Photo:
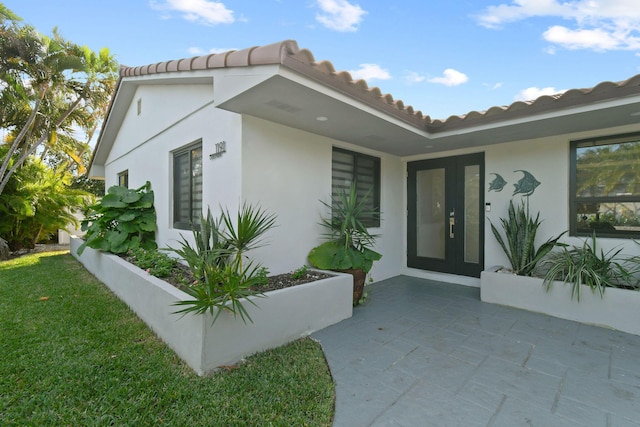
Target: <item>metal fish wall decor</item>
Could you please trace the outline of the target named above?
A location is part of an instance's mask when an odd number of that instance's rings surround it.
[[[515,189],[513,195],[522,194],[527,197],[530,196],[541,183],[529,172],[524,170],[517,170],[513,172],[522,172],[524,175],[518,182],[514,184]]]
[[[507,183],[501,175],[496,173],[490,173],[491,175],[495,175],[495,178],[490,182],[488,191],[493,191],[500,192],[504,188]]]

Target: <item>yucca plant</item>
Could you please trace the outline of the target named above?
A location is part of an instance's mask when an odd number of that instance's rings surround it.
[[[367,207],[367,201],[371,190],[358,200],[357,193],[357,185],[353,183],[349,191],[343,191],[337,197],[333,197],[331,204],[321,201],[323,205],[331,210],[331,216],[321,218],[321,224],[326,230],[324,236],[328,241],[312,249],[308,257],[311,264],[316,268],[336,270],[360,269],[367,273],[372,268],[373,262],[380,259],[382,255],[371,249],[378,235],[370,233],[364,221],[379,213]]]
[[[238,316],[246,323],[247,321],[253,322],[242,301],[243,299],[256,307],[256,303],[249,297],[255,296],[260,297],[264,295],[256,290],[263,281],[259,273],[259,266],[254,266],[252,262],[247,263],[244,271],[240,272],[235,260],[230,264],[223,265],[209,264],[203,264],[199,270],[203,273],[203,277],[190,285],[184,290],[194,299],[175,302],[175,306],[186,306],[175,313],[186,313],[202,314],[209,312],[212,316],[212,325],[217,320],[220,314],[225,311]]]
[[[355,181],[348,192],[344,191],[332,199],[332,203],[320,202],[331,210],[331,216],[321,218],[321,224],[326,230],[324,235],[327,241],[311,250],[308,256],[311,265],[320,269],[347,271],[354,275],[354,287],[353,302],[356,306],[362,298],[367,273],[371,270],[374,261],[381,259],[382,255],[372,249],[378,236],[370,233],[365,223],[366,220],[379,215],[379,211],[368,208],[367,199],[371,193],[370,189],[363,197],[359,198]]]
[[[208,207],[206,216],[200,215],[199,226],[192,228],[192,233],[195,246],[192,246],[188,240],[181,234],[180,248],[174,248],[170,247],[166,249],[173,252],[187,263],[191,272],[196,279],[203,280],[205,273],[205,267],[208,265],[214,265],[223,266],[225,260],[230,254],[226,244],[220,237],[220,232],[219,232],[221,221],[213,217]]]
[[[249,297],[262,295],[257,289],[265,281],[261,273],[261,266],[247,259],[246,252],[262,245],[261,239],[266,232],[275,225],[275,216],[245,203],[240,207],[235,222],[227,209],[223,209],[219,218],[214,218],[209,209],[206,216],[201,216],[199,228],[192,231],[195,242],[193,247],[183,235],[179,248],[168,248],[186,261],[196,280],[188,286],[187,293],[194,299],[181,301],[175,304],[186,307],[176,312],[181,314],[193,313],[198,314],[211,313],[214,323],[222,311],[228,311],[235,316],[239,315],[244,322],[252,320],[243,304],[242,299],[256,305]]]
[[[589,287],[593,293],[597,293],[602,297],[607,287],[614,287],[625,286],[631,278],[631,274],[617,258],[622,249],[611,249],[605,253],[602,249],[598,252],[595,232],[591,238],[591,243],[586,239],[581,247],[574,246],[570,249],[563,247],[561,251],[553,253],[551,257],[542,263],[548,267],[544,280],[544,284],[548,292],[555,280],[560,280],[571,286],[571,296],[579,301],[583,284]]]
[[[528,203],[523,202],[516,208],[512,200],[510,200],[507,218],[500,218],[505,237],[503,238],[497,228],[490,221],[492,232],[498,241],[509,261],[512,269],[515,274],[525,276],[531,276],[542,258],[546,255],[557,245],[563,245],[557,242],[566,232],[561,233],[560,235],[554,238],[550,238],[536,249],[535,242],[537,231],[542,222],[539,218],[539,212],[534,219],[530,214]]]
[[[263,246],[262,236],[275,225],[275,216],[260,209],[244,203],[238,212],[235,223],[227,209],[222,211],[220,220],[219,222],[225,226],[216,229],[222,230],[220,238],[225,244],[226,248],[230,251],[230,255],[237,264],[240,272],[244,271],[248,266],[243,267],[243,261],[244,253],[250,250]]]

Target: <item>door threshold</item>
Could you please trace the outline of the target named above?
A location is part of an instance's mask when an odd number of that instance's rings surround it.
[[[401,274],[413,277],[422,278],[430,280],[461,285],[472,287],[480,287],[480,278],[452,274],[406,267],[402,269]]]

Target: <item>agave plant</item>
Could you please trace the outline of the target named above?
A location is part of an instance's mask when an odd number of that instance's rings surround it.
[[[566,232],[562,233],[556,237],[548,240],[536,249],[535,244],[536,234],[539,227],[542,222],[539,218],[539,212],[534,219],[529,213],[529,206],[523,202],[516,208],[512,200],[510,200],[508,211],[508,217],[500,219],[505,235],[504,239],[491,221],[491,228],[493,233],[502,248],[510,263],[512,269],[515,274],[525,276],[531,276],[542,258],[546,255],[557,245],[563,246],[558,241]]]

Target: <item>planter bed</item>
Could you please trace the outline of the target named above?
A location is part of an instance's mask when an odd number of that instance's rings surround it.
[[[241,318],[225,312],[220,315],[212,327],[212,315],[172,314],[180,308],[172,305],[177,301],[191,299],[189,295],[114,255],[101,252],[87,247],[81,256],[77,256],[77,249],[83,241],[77,238],[71,238],[71,253],[93,274],[115,293],[123,301],[198,374],[203,375],[223,366],[235,364],[243,358],[260,351],[277,347],[350,317],[352,313],[353,280],[351,275],[336,273],[329,278],[266,293],[264,298],[252,297],[257,307],[248,302],[243,303],[254,323],[244,323]]]
[[[498,304],[527,310],[578,322],[611,328],[640,336],[640,292],[636,291],[616,288],[607,288],[602,299],[599,293],[593,293],[589,287],[584,285],[581,291],[580,301],[571,298],[571,287],[560,281],[554,282],[548,293],[541,278],[519,276],[496,271],[501,267],[495,267],[481,273],[481,301]]]

